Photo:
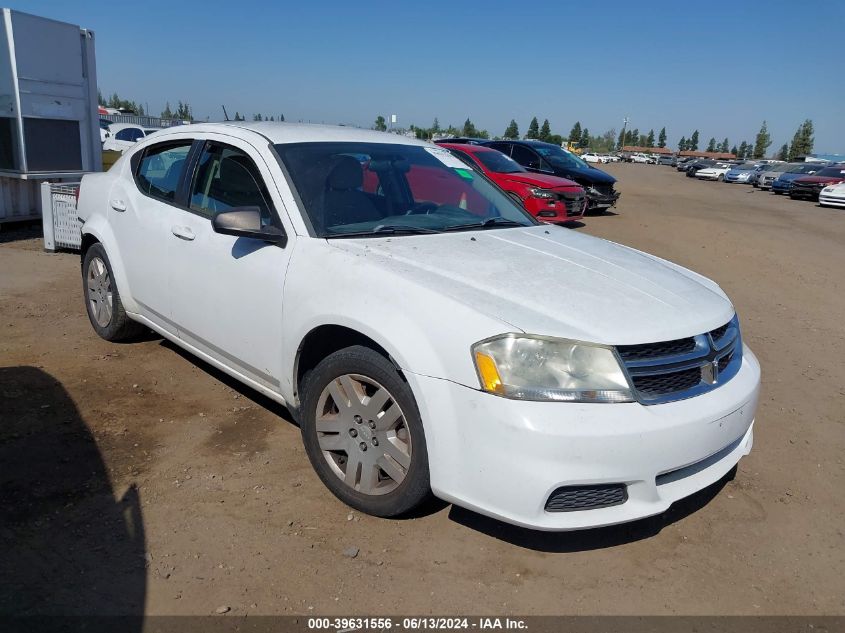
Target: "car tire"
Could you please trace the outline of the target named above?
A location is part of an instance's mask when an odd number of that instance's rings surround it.
[[[720,175],[717,176],[717,181],[724,182],[724,176],[720,174]]]
[[[99,336],[108,341],[123,341],[137,337],[145,331],[145,327],[129,318],[122,303],[109,259],[102,244],[96,242],[86,251],[82,265],[83,294],[87,313],[92,326]]]
[[[780,191],[773,190],[773,193],[776,195],[781,195],[784,193]]]
[[[391,362],[380,353],[364,346],[352,346],[330,354],[304,377],[301,398],[300,420],[303,442],[310,461],[321,480],[336,497],[351,507],[367,514],[380,517],[394,517],[408,513],[428,500],[431,495],[425,433],[416,402],[410,387]]]

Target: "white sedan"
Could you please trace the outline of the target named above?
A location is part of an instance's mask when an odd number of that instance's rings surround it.
[[[440,147],[401,136],[346,127],[233,122],[172,128],[140,140],[106,172],[83,176],[77,213],[83,221],[82,262],[84,300],[92,328],[107,341],[127,340],[147,328],[290,409],[300,425],[306,454],[325,486],[357,510],[384,517],[406,514],[433,495],[505,521],[543,530],[566,530],[624,522],[664,512],[672,503],[720,480],[751,450],[760,379],[760,365],[742,340],[733,304],[715,282],[657,257],[560,227],[541,224],[480,173]]]
[[[587,153],[580,156],[585,162],[592,163],[604,163],[608,162],[606,157],[598,154],[592,153]]]
[[[845,183],[840,183],[823,188],[819,195],[819,204],[823,206],[840,207],[845,208]]]
[[[103,150],[124,151],[134,146],[136,142],[156,132],[160,128],[145,128],[139,125],[122,123],[113,123],[108,126],[108,133],[103,140]]]
[[[725,163],[717,163],[710,167],[699,170],[695,173],[695,177],[701,180],[705,180],[724,181],[725,174],[731,169],[732,165]]]

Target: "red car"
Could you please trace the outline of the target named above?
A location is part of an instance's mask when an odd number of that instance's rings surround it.
[[[817,171],[811,175],[802,176],[792,181],[792,186],[789,191],[790,197],[794,199],[799,198],[807,198],[813,200],[818,200],[821,190],[827,186],[840,183],[845,182],[845,163],[840,163],[827,166]]]
[[[517,162],[497,150],[479,145],[438,142],[437,144],[448,149],[460,159],[482,172],[502,189],[521,203],[533,215],[543,222],[563,222],[581,219],[586,211],[587,201],[584,189],[573,181],[555,176],[529,172]]]

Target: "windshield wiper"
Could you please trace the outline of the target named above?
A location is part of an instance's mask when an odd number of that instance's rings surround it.
[[[414,234],[434,234],[442,232],[435,229],[422,227],[395,225],[379,225],[368,231],[328,233],[325,238],[340,238],[357,237],[374,236],[387,234],[391,235]]]
[[[480,229],[516,226],[522,227],[526,225],[516,221],[500,217],[491,217],[480,222],[450,226],[443,229],[443,231],[454,231]]]

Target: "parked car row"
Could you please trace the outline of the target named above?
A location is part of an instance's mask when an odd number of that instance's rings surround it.
[[[578,219],[589,211],[599,212],[615,206],[621,194],[614,187],[616,181],[614,177],[584,161],[581,157],[557,145],[533,140],[447,139],[436,143],[453,152],[458,158],[483,172],[512,197],[519,200],[540,221],[555,222]],[[581,190],[584,202],[577,202],[576,187]],[[490,154],[492,150],[501,155]]]
[[[739,163],[721,162],[708,159],[684,159],[677,162],[677,170],[685,172],[687,176],[705,180],[722,181],[729,184],[737,183],[750,184],[761,190],[770,190],[777,195],[788,195],[793,199],[804,199],[818,201],[823,206],[845,207],[845,167],[845,163],[810,162],[790,163],[772,160],[751,161]]]

